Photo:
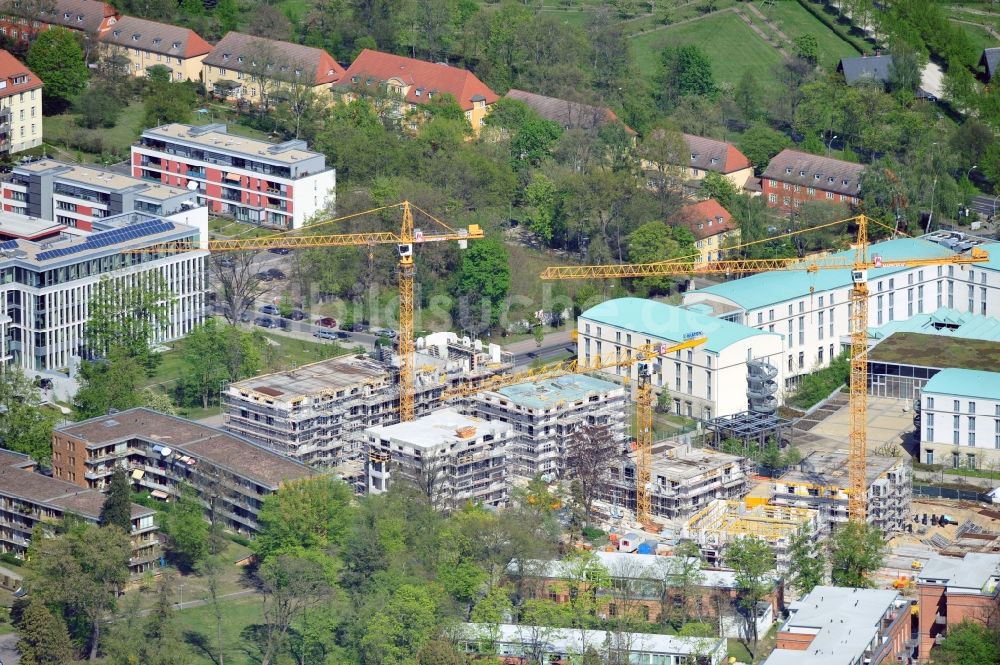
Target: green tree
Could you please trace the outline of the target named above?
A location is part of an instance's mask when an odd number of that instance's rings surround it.
[[[807,525],[795,535],[790,545],[789,581],[792,587],[802,596],[809,593],[814,587],[822,584],[824,580],[824,558],[816,546],[811,528]]]
[[[662,51],[658,71],[654,83],[657,98],[662,110],[669,111],[675,106],[681,97],[692,95],[713,96],[717,89],[710,60],[704,51],[697,45],[685,45],[677,47],[667,47]]]
[[[904,48],[896,48],[893,53],[889,68],[889,77],[888,86],[890,91],[903,103],[911,101],[921,80],[922,63],[920,56],[915,50]]]
[[[791,142],[788,137],[762,123],[755,123],[748,128],[740,138],[738,144],[740,149],[757,169],[761,170],[770,162],[772,158],[784,149],[790,146]]]
[[[81,365],[79,378],[80,386],[74,398],[74,406],[77,417],[85,419],[108,414],[111,409],[124,410],[146,405],[154,395],[150,391],[140,388],[145,376],[145,369],[138,359],[117,347],[112,348],[106,361],[85,362]]]
[[[557,222],[559,195],[555,185],[548,177],[541,173],[534,173],[531,181],[525,189],[525,202],[527,206],[527,211],[528,228],[537,235],[547,244],[551,243]]]
[[[0,441],[4,448],[29,455],[38,462],[47,463],[51,457],[51,437],[53,428],[58,418],[57,412],[53,409],[43,405],[40,391],[17,365],[11,365],[4,368],[0,376]]]
[[[181,637],[173,607],[172,593],[173,581],[170,575],[164,574],[159,579],[156,602],[147,617],[143,629],[142,639],[138,641],[138,661],[146,665],[183,665],[190,662],[190,655],[185,652],[185,642]]]
[[[652,263],[694,254],[695,250],[693,234],[685,227],[670,226],[658,221],[652,221],[639,227],[628,236],[628,254],[630,263]],[[647,277],[633,283],[650,295],[668,293],[675,280],[669,277]]]
[[[144,100],[144,120],[145,126],[157,126],[169,123],[181,123],[190,122],[192,113],[197,103],[197,96],[195,88],[187,82],[170,82],[164,83],[157,80],[150,80]]]
[[[121,280],[104,277],[95,285],[89,303],[89,317],[85,330],[85,334],[89,348],[97,354],[106,355],[114,348],[138,360],[148,369],[155,365],[156,358],[150,349],[156,338],[167,326],[174,297],[164,277],[159,272],[149,271],[136,275],[133,285],[125,287]]]
[[[463,254],[461,268],[458,275],[457,292],[460,300],[459,311],[459,318],[464,328],[478,332],[498,323],[511,287],[511,273],[507,249],[499,239],[491,237],[473,243]]]
[[[65,28],[57,27],[37,34],[27,54],[27,67],[44,82],[43,102],[47,113],[57,112],[66,108],[85,88],[89,75],[89,71],[84,59],[84,55],[76,34]]]
[[[815,66],[818,60],[818,42],[815,36],[811,34],[806,34],[796,37],[793,41],[796,56],[809,63]]]
[[[100,514],[100,523],[104,526],[115,526],[127,533],[131,532],[132,520],[131,510],[130,485],[126,470],[118,465],[112,473]]]
[[[430,640],[437,625],[437,601],[426,587],[406,584],[395,590],[382,610],[376,613],[367,624],[364,635],[359,642],[363,665],[417,665],[417,655],[423,646]]]
[[[549,156],[556,142],[563,135],[563,129],[558,123],[538,117],[528,118],[517,130],[511,140],[511,151],[515,166],[527,165],[536,166],[545,158]]]
[[[239,19],[239,9],[236,0],[218,0],[213,11],[214,16],[218,22],[222,34],[234,30],[238,27]]]
[[[282,554],[272,557],[263,563],[258,574],[261,584],[263,607],[265,646],[260,665],[268,665],[277,661],[286,644],[289,630],[295,621],[308,611],[329,600],[331,593],[332,561],[324,555],[316,552],[302,552],[297,556]]]
[[[129,578],[129,560],[131,548],[128,534],[115,526],[95,527],[81,524],[72,526],[64,534],[37,533],[32,540],[25,578],[27,586],[48,606],[61,608],[64,614],[76,617],[73,628],[75,638],[87,645],[90,660],[96,659],[101,641],[101,626],[115,609],[118,595]]]
[[[73,108],[78,115],[77,124],[90,129],[114,127],[124,107],[117,97],[105,86],[93,84],[76,98]]]
[[[182,572],[192,571],[209,553],[210,527],[205,518],[204,508],[194,489],[184,483],[179,497],[161,514],[160,527],[168,540],[167,550],[171,559]]]
[[[769,439],[765,445],[761,450],[758,461],[768,474],[772,476],[783,467],[783,457],[780,448],[773,439]]]
[[[259,514],[260,533],[253,543],[254,551],[264,560],[279,553],[313,549],[324,550],[330,547],[343,544],[351,517],[350,508],[353,493],[347,484],[330,476],[318,476],[312,478],[290,481],[284,484],[281,492],[272,493],[265,498]]]
[[[760,117],[762,109],[762,90],[752,68],[747,68],[741,76],[733,91],[733,100],[740,111],[745,122],[749,123],[755,121]]]
[[[17,646],[20,656],[20,662],[24,665],[65,665],[72,660],[72,647],[66,625],[61,617],[52,613],[38,597],[31,597],[28,602],[16,625],[19,635]]]
[[[773,585],[772,574],[775,568],[775,555],[766,541],[755,536],[746,536],[731,542],[727,547],[725,556],[726,564],[734,570],[739,604],[744,610],[753,643],[752,652],[755,654],[759,637],[757,633],[755,615],[757,605],[766,595]]]
[[[863,588],[870,588],[875,584],[868,576],[882,566],[886,549],[886,543],[879,529],[871,525],[852,521],[840,527],[831,540],[831,581],[836,586]]]
[[[209,319],[203,324],[192,329],[186,336],[180,357],[185,367],[184,395],[185,401],[199,403],[204,409],[218,399],[220,390],[224,383],[238,380],[259,373],[263,366],[263,352],[264,340],[260,337],[242,330],[238,326],[219,323],[216,319]]]
[[[980,623],[966,619],[954,626],[949,626],[947,634],[941,644],[933,652],[935,665],[995,665],[1000,662],[1000,648],[997,643],[997,637],[994,631]]]

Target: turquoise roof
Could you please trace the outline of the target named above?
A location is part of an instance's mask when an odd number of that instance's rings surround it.
[[[708,293],[731,300],[747,311],[809,296],[811,288],[818,292],[847,287],[852,284],[850,269],[826,269],[810,273],[803,270],[790,270],[761,273],[696,290],[695,293]],[[916,238],[903,238],[872,244],[870,254],[878,254],[887,260],[904,259],[944,258],[956,254],[952,250],[933,242]],[[904,267],[887,267],[869,270],[868,282],[906,270]],[[833,254],[833,256],[851,258],[855,255],[853,249]],[[1000,269],[1000,248],[990,261],[997,261],[997,269]]]
[[[869,337],[875,339],[883,339],[897,332],[907,332],[1000,342],[1000,320],[993,317],[977,315],[948,308],[941,308],[930,314],[918,314],[906,320],[893,321],[880,327],[869,328]]]
[[[604,393],[621,388],[617,384],[585,375],[568,375],[556,378],[523,383],[501,388],[496,391],[509,399],[514,403],[528,408],[541,409],[550,407],[559,402],[574,402],[596,393]]]
[[[1000,401],[1000,373],[989,372],[976,370],[948,368],[942,370],[933,376],[925,385],[922,390],[923,393],[935,393],[960,397],[970,397],[990,399]]]
[[[614,326],[667,341],[680,342],[688,336],[698,332],[707,337],[707,342],[699,348],[716,353],[737,342],[757,335],[780,335],[759,330],[687,309],[652,300],[637,298],[620,298],[607,301],[589,309],[581,314],[581,318]]]

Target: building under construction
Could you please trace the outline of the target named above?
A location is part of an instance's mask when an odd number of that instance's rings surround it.
[[[522,383],[476,394],[470,398],[466,410],[479,417],[511,424],[516,435],[507,459],[512,473],[530,478],[537,475],[550,474],[554,477],[564,477],[568,448],[574,445],[574,437],[586,435],[585,429],[590,428],[594,436],[606,439],[607,445],[624,450],[626,421],[629,414],[626,404],[626,389],[620,385],[581,374],[569,374],[560,377]]]
[[[760,505],[749,507],[742,501],[716,499],[700,510],[682,525],[680,537],[691,540],[698,544],[706,561],[711,565],[721,565],[724,561],[724,553],[727,546],[740,537],[753,536],[764,539],[774,551],[778,573],[785,573],[788,569],[791,543],[795,536],[808,527],[815,538],[818,531],[819,512],[813,509],[788,506]]]
[[[848,522],[848,496],[849,482],[847,466],[848,458],[847,453],[829,452],[814,452],[802,460],[795,469],[789,470],[773,483],[772,504],[816,509],[820,514],[820,530],[827,534],[839,524]],[[909,518],[912,496],[912,473],[907,459],[886,456],[868,455],[866,466],[866,485],[867,521],[884,533],[901,532]]]
[[[399,404],[398,369],[364,356],[351,355],[338,357],[299,367],[293,370],[260,376],[229,384],[223,391],[224,425],[227,430],[245,437],[267,448],[311,465],[337,467],[364,456],[364,428],[397,422]],[[439,375],[420,370],[416,382],[416,410],[418,415],[426,413],[439,404],[443,386]]]
[[[689,443],[682,443],[653,448],[651,472],[651,512],[654,517],[675,520],[685,519],[715,499],[734,499],[742,497],[746,493],[752,470],[752,463],[746,458],[715,451],[707,448],[693,448]],[[635,484],[636,473],[635,456],[631,454],[625,462],[612,464],[609,481],[605,486],[602,499],[612,506],[624,508],[634,513],[636,507]]]

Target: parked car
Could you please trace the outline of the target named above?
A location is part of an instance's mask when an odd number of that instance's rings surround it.
[[[217,260],[217,264],[221,267],[227,268],[231,268],[235,266],[235,260],[231,257],[222,257]]]
[[[286,278],[286,274],[279,269],[275,268],[271,268],[266,271],[266,274],[270,276],[271,279],[278,280],[282,280]]]
[[[282,255],[286,255],[290,253],[289,248],[275,247],[268,250],[268,251],[275,254]]]
[[[245,310],[240,316],[240,321],[246,323],[250,322],[253,317],[249,310]]]
[[[259,317],[255,319],[254,323],[259,326],[265,328],[276,328],[277,326],[274,320],[268,317]]]
[[[273,278],[266,272],[263,271],[256,274],[256,278],[260,281],[271,281]]]
[[[300,321],[306,318],[306,314],[300,310],[294,309],[286,318],[295,321]]]
[[[327,328],[337,328],[337,322],[335,318],[329,317],[324,317],[316,320],[316,325]]]
[[[290,330],[290,322],[283,318],[279,318],[275,320],[277,328],[284,330]]]
[[[340,338],[339,335],[339,331],[325,330],[317,330],[313,332],[313,336],[319,339],[335,340]]]
[[[352,325],[350,329],[353,332],[363,332],[367,330],[367,325],[358,323]]]
[[[280,312],[278,306],[271,304],[261,307],[259,311],[265,314],[272,315],[279,315]]]

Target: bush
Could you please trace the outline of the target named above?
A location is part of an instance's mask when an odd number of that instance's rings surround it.
[[[826,398],[840,386],[846,383],[849,378],[850,366],[849,355],[845,352],[835,358],[828,367],[814,372],[803,377],[798,389],[789,399],[789,403],[793,406],[805,409],[809,408]]]
[[[869,44],[849,34],[836,20],[832,18],[811,2],[808,0],[798,0],[800,5],[823,23],[845,41],[858,51],[859,54],[863,54],[870,50]]]
[[[590,541],[593,541],[601,539],[605,537],[605,532],[597,528],[591,527],[590,526],[582,528],[582,534],[584,538]]]
[[[231,533],[228,533],[224,535],[231,541],[242,546],[247,547],[251,547],[251,541],[250,539],[240,535]]]
[[[93,86],[82,93],[75,101],[74,110],[78,115],[77,124],[83,127],[91,129],[114,127],[124,107],[108,90],[98,86]]]

